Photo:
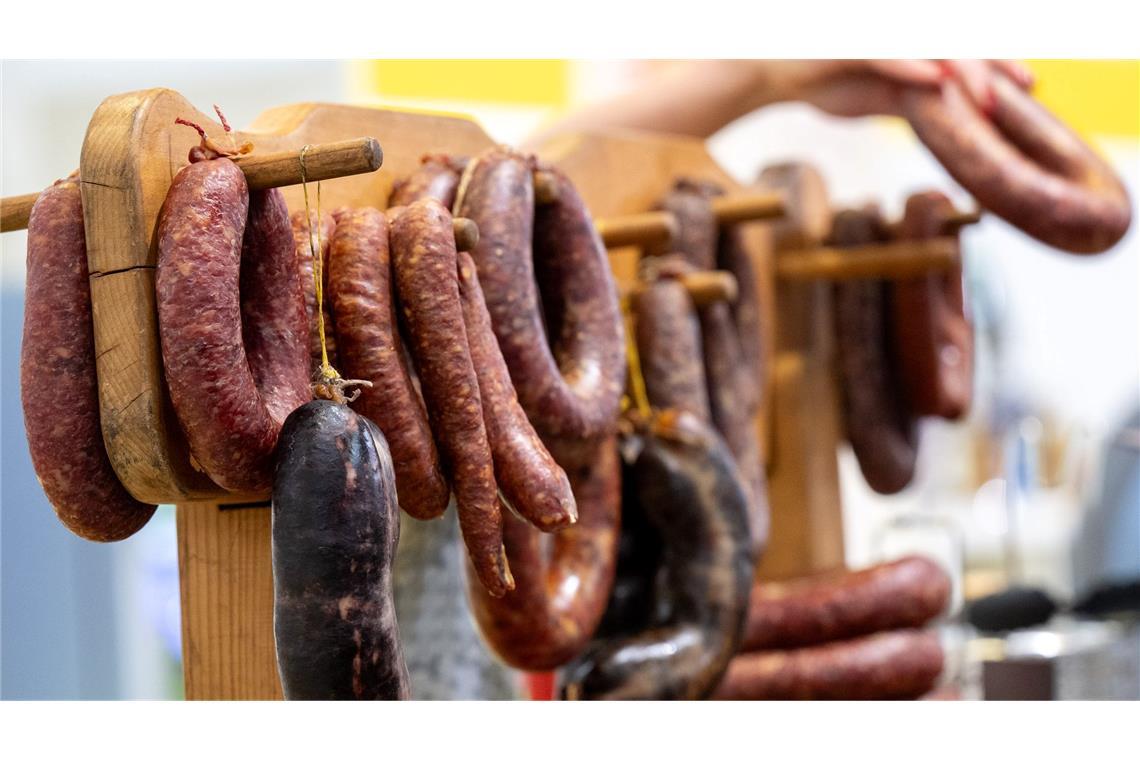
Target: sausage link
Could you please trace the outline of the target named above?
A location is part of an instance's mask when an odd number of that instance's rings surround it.
[[[689,414],[666,412],[654,420],[632,467],[638,501],[662,543],[661,613],[647,631],[598,641],[560,674],[560,689],[567,699],[703,699],[718,684],[742,637],[754,564],[747,534],[747,491],[729,452],[715,431]]]
[[[662,278],[645,284],[635,297],[633,303],[636,325],[635,329],[640,363],[649,402],[656,408],[684,411],[705,422],[711,421],[701,342],[700,325],[691,299],[681,283],[673,279]]]
[[[59,520],[75,534],[93,541],[118,541],[142,529],[156,509],[133,498],[119,481],[108,458],[101,430],[94,337],[81,195],[78,180],[71,178],[57,182],[40,194],[32,208],[28,225],[27,268],[20,366],[20,389],[25,428],[33,467],[43,489]]]
[[[917,555],[855,571],[832,572],[786,582],[760,583],[753,588],[743,646],[744,651],[791,648],[843,639],[896,628],[919,627],[941,614],[949,601],[950,581],[945,572],[931,560]]]
[[[457,259],[451,214],[435,199],[424,199],[407,206],[394,223],[390,234],[397,290],[411,341],[413,354],[429,416],[452,481],[464,541],[481,583],[491,596],[500,596],[515,587],[503,545],[503,528],[490,448],[488,443],[478,385],[469,350],[459,293]]]
[[[912,409],[919,416],[931,415],[951,420],[958,420],[968,411],[972,397],[973,369],[973,331],[965,307],[963,271],[960,263],[951,269],[892,283],[892,323],[894,343],[897,347],[899,377]],[[948,217],[954,212],[953,204],[941,193],[933,191],[909,197],[899,236],[905,239],[927,239],[943,234]]]
[[[470,606],[482,636],[495,654],[512,667],[533,671],[551,670],[566,663],[586,646],[601,620],[613,582],[620,525],[620,470],[615,436],[571,442],[548,442],[557,462],[565,468],[578,506],[578,523],[547,537],[510,513],[504,517],[503,536],[516,584],[514,591],[500,598],[493,598],[467,574]]]
[[[791,650],[745,653],[733,659],[712,698],[726,700],[899,700],[919,698],[935,685],[943,666],[943,653],[936,631],[896,630],[850,640]]]
[[[373,387],[363,388],[353,407],[380,426],[391,447],[401,508],[417,519],[434,519],[447,509],[450,490],[444,476],[424,405],[409,375],[408,362],[398,328],[392,280],[392,263],[389,248],[389,227],[384,213],[369,207],[342,212],[331,247],[329,274],[329,295],[338,331],[341,369],[346,377],[371,381]]]
[[[307,327],[291,335],[281,332],[278,337],[296,342],[297,346],[257,346],[259,366],[255,373],[243,342],[243,326],[247,335],[257,336],[257,323],[265,324],[270,336],[274,327],[286,327],[296,318],[304,325],[304,305],[288,218],[282,223],[287,248],[262,248],[275,226],[259,215],[249,244],[258,257],[272,258],[272,263],[247,265],[247,283],[255,290],[247,295],[260,303],[274,300],[270,295],[275,288],[282,289],[276,305],[263,315],[250,314],[256,324],[244,326],[239,291],[243,244],[250,198],[243,173],[228,157],[191,162],[174,177],[159,215],[156,295],[162,358],[171,400],[194,458],[220,487],[237,492],[267,491],[272,481],[272,459],[284,414],[307,400],[300,388],[292,388],[294,376],[305,378],[304,393],[308,393]],[[291,263],[294,279],[258,283],[258,272],[287,271]],[[270,386],[259,390],[257,378],[265,380],[282,393],[296,391],[296,397],[269,398]],[[282,366],[278,375],[270,370],[275,359],[300,362],[297,367]]]
[[[494,464],[495,479],[506,503],[519,515],[541,530],[550,532],[564,528],[576,522],[577,510],[570,484],[564,471],[556,463],[535,432],[519,403],[506,366],[494,335],[473,261],[467,253],[458,253],[459,290],[463,305],[464,323],[473,365],[478,381],[485,426]]]
[[[957,82],[945,81],[940,92],[922,88],[905,88],[902,97],[903,111],[920,139],[957,181],[986,208],[1042,242],[1075,253],[1095,253],[1109,249],[1121,239],[1131,223],[1131,203],[1124,185],[1109,165],[1064,124],[1008,78],[996,75],[992,80],[993,106],[990,115],[983,114]]]
[[[480,231],[479,244],[472,250],[494,330],[524,410],[544,440],[548,438],[586,438],[613,431],[625,378],[623,330],[616,289],[603,245],[578,193],[562,172],[549,168],[557,200],[534,209],[533,159],[502,148],[492,148],[471,161],[463,175],[456,203],[457,214],[474,220]],[[543,286],[541,311],[536,277]]]
[[[327,356],[329,361],[334,367],[339,365],[336,348],[336,334],[329,288],[329,255],[336,224],[332,215],[327,212],[321,212],[319,224],[311,226],[302,209],[292,215],[291,219],[295,246],[298,259],[309,325],[309,348],[311,360],[311,369],[315,372],[321,366],[322,360],[320,333],[316,312],[317,306],[312,248],[318,245],[316,238],[309,240],[314,231],[319,238],[318,254],[322,261],[322,285],[323,289],[322,308]],[[314,211],[311,219],[317,219]]]
[[[409,176],[394,183],[387,206],[405,206],[423,198],[434,198],[450,210],[454,204],[461,174],[467,163],[465,159],[439,154],[427,154],[421,157],[421,166]]]
[[[858,280],[834,285],[837,358],[847,435],[868,485],[879,493],[893,494],[905,487],[913,477],[917,453],[916,425],[898,383],[886,319],[890,309],[888,288],[882,280]],[[835,217],[832,238],[838,246],[852,246],[885,239],[885,229],[876,211],[841,211]]]
[[[274,590],[274,631],[278,667],[285,699],[298,700],[356,699],[409,699],[409,677],[401,649],[393,597],[392,570],[399,538],[399,511],[391,458],[385,440],[374,424],[342,405],[318,399],[299,408],[288,419],[282,429],[272,503],[272,559]]]

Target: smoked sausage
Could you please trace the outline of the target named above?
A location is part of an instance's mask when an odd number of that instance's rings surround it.
[[[742,647],[744,651],[791,648],[843,639],[896,628],[920,627],[940,614],[946,607],[950,592],[950,580],[944,571],[931,560],[918,556],[908,557],[856,571],[831,572],[785,582],[758,583],[751,593],[747,626]]]
[[[368,699],[409,699],[408,675],[400,645],[392,588],[392,569],[399,537],[399,511],[392,463],[384,436],[373,423],[343,405],[325,400],[314,400],[294,411],[287,420],[281,433],[272,500],[272,559],[274,590],[274,628],[278,669],[286,700]]]
[[[108,458],[101,429],[95,349],[82,204],[78,177],[57,182],[40,194],[32,208],[28,227],[27,270],[20,366],[20,389],[25,427],[33,468],[47,497],[61,522],[75,534],[93,541],[117,541],[128,537],[143,527],[155,511],[155,507],[135,500],[121,484]]]
[[[893,340],[897,348],[897,363],[900,381],[913,411],[917,416],[936,416],[951,420],[959,420],[968,410],[972,399],[973,367],[973,331],[965,306],[963,271],[960,263],[950,269],[892,283],[891,324]],[[941,193],[932,191],[909,196],[899,234],[902,239],[926,239],[946,234],[946,223],[954,211],[953,203]]]
[[[309,324],[309,348],[311,360],[311,369],[315,373],[322,363],[322,353],[317,311],[316,284],[314,278],[313,249],[322,259],[322,315],[324,323],[325,344],[328,360],[334,367],[339,365],[336,350],[336,334],[328,283],[329,253],[335,228],[335,220],[329,212],[321,212],[318,224],[310,224],[303,209],[292,214],[291,220]],[[317,217],[315,210],[310,218],[315,221]]]
[[[391,447],[401,508],[417,519],[434,519],[446,510],[450,494],[422,400],[410,377],[408,361],[398,328],[389,244],[389,227],[384,213],[368,207],[341,211],[331,249],[328,297],[332,305],[338,333],[341,370],[346,377],[370,381],[372,386],[361,389],[360,395],[353,403],[355,409],[379,425]]]
[[[1075,253],[1095,253],[1109,249],[1121,239],[1131,223],[1131,202],[1122,182],[1108,164],[1063,123],[1008,78],[996,73],[992,78],[993,105],[988,114],[983,112],[952,77],[943,83],[940,90],[912,87],[902,90],[903,112],[922,142],[960,184],[987,209],[1046,244]]]
[[[423,198],[434,198],[450,210],[454,204],[461,174],[467,163],[465,159],[441,154],[428,154],[421,157],[421,165],[411,175],[394,183],[387,206],[405,206]]]

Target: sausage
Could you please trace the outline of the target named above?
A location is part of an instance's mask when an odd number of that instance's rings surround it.
[[[392,463],[384,436],[372,422],[338,403],[316,399],[297,409],[287,420],[281,433],[272,500],[272,560],[274,591],[274,629],[278,670],[286,700],[368,699],[409,699],[409,678],[401,649],[392,590],[392,568],[399,538],[399,511]]]
[[[582,651],[597,628],[613,583],[620,523],[620,470],[615,435],[596,439],[547,442],[556,461],[566,470],[578,508],[578,523],[548,537],[509,513],[503,519],[503,537],[516,585],[514,591],[500,598],[493,598],[468,574],[468,598],[477,626],[490,649],[509,666],[529,671],[545,671],[560,667]]]
[[[992,77],[993,107],[989,114],[984,114],[956,81],[945,81],[940,91],[914,87],[902,90],[902,109],[919,138],[950,173],[981,205],[1042,242],[1075,253],[1096,253],[1114,246],[1123,236],[1131,223],[1131,203],[1126,189],[1112,168],[1073,132],[1032,97],[1003,75]]]
[[[560,691],[566,699],[698,699],[706,697],[720,680],[742,637],[754,563],[748,536],[747,491],[729,451],[714,430],[690,415],[665,411],[652,421],[631,469],[639,502],[661,541],[663,566],[661,611],[648,628],[635,634],[600,640],[560,673]]]
[[[566,177],[555,168],[547,168],[557,200],[534,208],[533,160],[504,148],[492,148],[471,161],[463,174],[455,206],[457,213],[476,222],[481,238],[472,252],[496,336],[526,414],[542,438],[588,438],[613,432],[625,380],[624,336],[616,289],[603,245],[579,195]],[[540,302],[536,280],[545,285]]]
[[[142,529],[156,509],[133,498],[121,484],[109,461],[101,431],[95,349],[81,194],[77,177],[57,182],[40,194],[33,206],[28,225],[27,270],[20,366],[20,388],[24,422],[33,468],[59,520],[75,534],[93,541],[118,541]]]
[[[950,269],[892,283],[892,337],[897,349],[897,366],[902,387],[915,414],[957,420],[968,411],[972,399],[973,367],[973,330],[965,308],[963,269],[960,263]],[[928,239],[944,233],[946,222],[955,209],[947,197],[938,192],[933,191],[913,195],[908,198],[899,236],[905,239]]]
[[[454,204],[461,174],[467,163],[465,159],[439,154],[427,154],[421,157],[421,166],[409,176],[394,183],[387,206],[405,206],[426,197],[434,198],[450,210]]]
[[[494,464],[495,479],[506,503],[519,515],[543,531],[556,531],[573,524],[577,518],[577,510],[570,484],[565,473],[542,443],[518,402],[517,396],[491,326],[474,263],[467,253],[458,253],[459,290],[463,309],[464,324],[473,365],[478,381],[485,426]]]
[[[315,247],[322,262],[322,313],[324,324],[325,346],[329,364],[339,366],[336,350],[336,334],[329,289],[329,254],[336,223],[332,215],[327,212],[321,212],[319,224],[311,226],[303,209],[292,214],[291,220],[309,324],[309,347],[312,371],[316,372],[322,363],[320,332],[317,316],[317,302],[314,275],[313,252]],[[313,212],[310,218],[315,219],[317,214]]]
[[[649,401],[656,408],[670,408],[686,412],[705,422],[712,421],[701,342],[700,326],[692,300],[681,283],[674,279],[662,278],[645,284],[633,299],[636,339],[640,364]]]
[[[893,494],[905,487],[913,477],[917,453],[916,426],[897,380],[886,318],[890,309],[888,287],[882,280],[859,280],[834,284],[837,359],[847,435],[868,485],[881,494]],[[876,211],[840,211],[835,217],[832,238],[838,246],[851,246],[884,239],[885,229]]]
[[[950,579],[934,561],[918,556],[908,557],[856,571],[831,572],[785,582],[757,583],[751,594],[747,626],[742,647],[744,651],[791,648],[848,638],[895,628],[920,627],[943,612],[949,600]]]
[[[438,201],[428,198],[412,203],[396,218],[390,233],[397,292],[411,341],[412,351],[432,427],[436,434],[455,495],[463,538],[481,583],[492,596],[500,596],[515,587],[503,545],[502,519],[478,385],[468,345],[459,293],[457,259],[451,215]]]
[[[401,508],[417,519],[434,519],[447,509],[450,492],[422,400],[409,375],[408,361],[398,328],[392,278],[392,263],[389,248],[389,226],[384,213],[370,207],[342,211],[331,247],[329,274],[329,295],[338,332],[341,370],[348,377],[370,381],[373,386],[362,388],[353,408],[379,425],[391,447]]]
[[[879,633],[860,638],[785,651],[765,651],[742,654],[733,659],[711,698],[726,700],[855,700],[871,699],[890,700],[913,699],[923,695],[935,685],[943,666],[943,653],[936,631],[898,630]]]
[[[676,182],[673,189],[655,206],[655,210],[662,210],[672,214],[677,224],[677,233],[670,242],[669,252],[679,254],[694,268],[702,271],[714,269],[716,265],[716,250],[719,232],[717,220],[707,199],[716,193],[710,187],[681,178]]]
[[[164,372],[174,409],[194,458],[218,485],[233,492],[268,491],[272,481],[272,456],[285,415],[309,399],[309,357],[303,297],[288,217],[271,219],[286,209],[269,193],[259,194],[248,242],[243,246],[251,200],[243,173],[229,158],[221,157],[191,162],[174,177],[158,216],[157,237],[156,299]],[[247,354],[242,334],[254,340],[264,326],[266,339]],[[243,312],[239,297],[239,279],[244,279],[249,292],[240,295],[251,303]],[[246,263],[243,272],[242,250],[260,260]],[[280,278],[270,282],[258,280],[271,274]],[[251,305],[260,304],[267,311],[257,312]]]

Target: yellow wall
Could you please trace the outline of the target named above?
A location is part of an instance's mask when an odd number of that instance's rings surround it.
[[[1046,106],[1083,135],[1140,136],[1140,60],[1055,60],[1030,60],[1028,64],[1038,79],[1034,93]]]

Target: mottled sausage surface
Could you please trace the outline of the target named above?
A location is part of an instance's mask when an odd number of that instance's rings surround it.
[[[458,253],[459,289],[463,304],[464,323],[473,365],[478,381],[485,426],[494,464],[495,478],[502,495],[514,512],[544,532],[559,530],[572,524],[577,518],[577,509],[570,484],[565,473],[542,443],[518,402],[517,396],[491,326],[474,263],[467,253]]]
[[[889,335],[890,291],[882,280],[858,280],[834,284],[837,359],[846,432],[867,484],[878,493],[892,494],[901,490],[912,480],[917,454],[916,424],[899,384]],[[887,232],[877,212],[846,210],[835,215],[832,239],[837,246],[852,246],[883,240]]]
[[[649,401],[654,407],[662,409],[670,408],[687,412],[703,421],[712,422],[701,340],[700,325],[692,300],[682,284],[674,279],[662,278],[644,284],[633,298],[636,338],[640,365]]]
[[[884,630],[921,626],[942,613],[949,601],[950,581],[946,573],[933,561],[919,556],[912,556],[856,571],[831,572],[786,582],[761,582],[752,589],[743,650],[784,649],[844,639]]]
[[[278,668],[286,700],[370,699],[409,699],[409,680],[401,648],[393,598],[392,569],[399,537],[399,512],[392,463],[380,429],[345,406],[318,399],[299,408],[287,420],[281,434],[272,504],[272,558],[274,589],[274,629]]]
[[[472,252],[494,329],[523,408],[542,437],[584,438],[612,432],[624,383],[624,338],[617,293],[603,245],[582,200],[568,179],[556,169],[547,168],[557,200],[535,208],[531,158],[502,148],[492,148],[471,161],[463,175],[456,202],[456,214],[475,220],[481,236]],[[543,286],[541,306],[536,278]]]
[[[892,336],[897,349],[897,366],[902,387],[915,414],[957,420],[969,410],[973,389],[973,329],[965,307],[963,270],[960,263],[950,269],[892,283]],[[955,210],[949,199],[940,192],[933,191],[909,196],[899,234],[902,239],[929,239],[946,233],[946,223]]]
[[[328,294],[337,324],[341,370],[345,377],[370,381],[373,386],[363,388],[352,406],[380,427],[391,447],[401,508],[418,519],[432,519],[442,514],[448,505],[450,489],[446,482],[423,402],[409,374],[408,361],[398,328],[388,225],[384,213],[370,207],[343,211],[337,224],[330,257]]]
[[[101,430],[95,350],[82,204],[78,178],[57,181],[40,195],[33,206],[28,226],[27,267],[20,369],[20,394],[30,455],[37,478],[61,522],[74,533],[92,541],[117,541],[128,537],[144,527],[156,508],[135,500],[121,484],[108,459]]]
[[[729,700],[897,700],[918,698],[934,686],[943,668],[943,653],[936,631],[896,630],[844,641],[784,651],[764,651],[741,654],[733,659],[711,698]]]
[[[407,206],[394,222],[390,235],[398,295],[409,334],[414,360],[430,419],[456,499],[463,539],[483,587],[493,596],[500,596],[515,587],[503,545],[503,523],[478,385],[469,350],[459,292],[457,256],[450,212],[434,199],[424,199]]]
[[[1131,203],[1122,182],[1108,164],[1064,124],[1008,78],[996,74],[992,79],[993,109],[985,115],[957,82],[948,79],[939,90],[908,88],[903,91],[903,110],[919,138],[957,181],[986,208],[1042,242],[1075,253],[1096,253],[1110,248],[1122,238],[1131,223]]]
[[[679,254],[694,268],[701,271],[714,269],[716,265],[716,251],[719,234],[718,224],[708,199],[716,193],[712,187],[680,179],[669,193],[656,205],[655,209],[672,213],[677,223],[677,232],[670,244],[669,252]]]
[[[690,415],[668,412],[657,416],[644,436],[632,470],[639,503],[661,542],[663,574],[655,618],[645,630],[596,642],[560,674],[560,690],[567,699],[703,699],[716,686],[738,647],[743,631],[754,562],[748,538],[747,492],[729,452],[714,430]]]
[[[442,154],[427,154],[421,157],[421,165],[410,175],[394,183],[387,206],[405,206],[423,198],[434,198],[450,210],[454,204],[461,174],[467,163],[465,159]]]
[[[295,247],[298,259],[309,325],[309,346],[312,372],[316,371],[322,364],[322,352],[317,310],[316,283],[314,279],[313,249],[320,256],[322,265],[322,313],[324,324],[325,346],[329,363],[334,367],[339,366],[336,350],[336,333],[328,284],[329,254],[335,227],[335,220],[329,212],[321,212],[318,224],[315,210],[311,215],[312,224],[307,220],[305,210],[299,210],[292,215],[291,220]]]

